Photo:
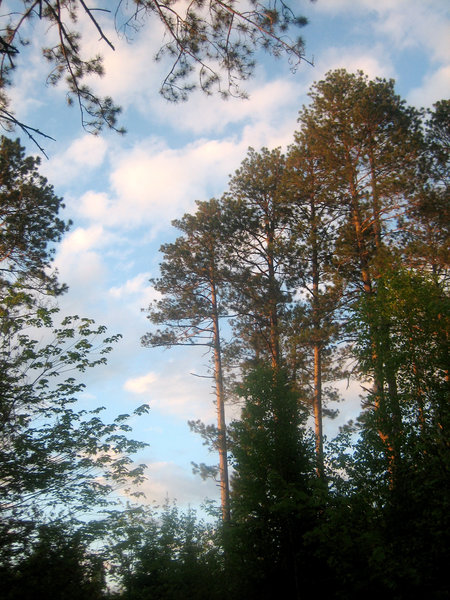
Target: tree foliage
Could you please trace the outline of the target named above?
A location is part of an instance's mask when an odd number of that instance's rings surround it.
[[[277,150],[250,150],[223,197],[216,240],[223,258],[223,306],[233,316],[225,362],[232,365],[237,382],[234,393],[243,411],[229,426],[229,454],[231,461],[231,519],[223,529],[224,598],[275,598],[282,585],[289,597],[300,597],[310,591],[344,599],[384,596],[401,600],[418,593],[426,597],[447,598],[444,573],[448,559],[449,470],[448,393],[448,229],[445,221],[448,191],[448,101],[441,101],[429,112],[412,109],[395,93],[394,82],[337,69],[312,86],[310,105],[300,110],[299,129],[286,158]],[[361,415],[344,426],[334,441],[323,440],[319,427],[324,411],[320,405],[321,383],[342,375],[342,358],[349,376],[360,383],[363,396]],[[197,423],[196,428],[214,448],[217,428]],[[316,425],[312,435],[304,412],[313,395]]]
[[[101,417],[104,408],[81,407],[77,403],[84,388],[82,374],[88,369],[105,364],[107,355],[121,335],[107,335],[105,326],[96,326],[92,319],[60,315],[56,302],[58,295],[65,291],[52,268],[54,246],[69,226],[57,215],[64,205],[38,171],[39,160],[25,157],[19,142],[2,138],[0,148],[0,181],[1,213],[0,242],[2,265],[0,276],[0,559],[8,598],[31,597],[38,591],[45,589],[55,597],[100,598],[104,587],[102,560],[89,550],[89,542],[82,537],[74,516],[87,516],[118,501],[113,492],[136,493],[134,486],[143,480],[145,466],[134,464],[129,456],[146,445],[129,438],[129,415],[121,414],[111,422],[104,422]],[[134,412],[141,415],[148,407],[142,406]]]
[[[13,599],[47,586],[55,597],[100,597],[146,600],[152,598],[273,599],[282,593],[293,599],[312,593],[344,600],[380,596],[401,600],[415,596],[442,599],[449,597],[445,578],[450,544],[449,449],[447,233],[443,210],[447,196],[448,103],[442,100],[429,114],[410,108],[395,94],[394,83],[338,70],[313,86],[311,106],[302,109],[295,141],[286,158],[279,150],[250,150],[221,199],[197,203],[197,211],[174,222],[181,234],[173,243],[162,245],[161,276],[151,281],[160,295],[147,312],[155,328],[142,339],[147,346],[203,346],[211,351],[218,415],[217,426],[196,422],[192,425],[221,456],[220,483],[227,484],[230,465],[230,502],[210,525],[168,503],[161,509],[129,507],[124,511],[108,504],[111,490],[142,477],[142,467],[133,465],[127,455],[141,446],[128,438],[127,414],[106,425],[100,419],[101,409],[80,411],[74,401],[84,387],[77,374],[102,363],[116,339],[91,321],[74,317],[59,318],[53,300],[63,290],[51,272],[51,248],[67,227],[57,215],[61,205],[46,181],[38,178],[36,162],[26,160],[18,143],[2,141],[3,217],[1,228],[2,276],[0,358],[0,571]],[[362,385],[362,413],[329,442],[319,434],[321,383],[340,375],[340,354],[348,361],[348,374]],[[223,377],[232,373],[226,387],[242,412],[225,428]],[[74,522],[73,511],[87,512],[100,505],[106,514],[94,522]],[[306,412],[313,394],[316,426],[313,432]],[[105,567],[115,591],[103,592]],[[63,576],[65,566],[71,568],[72,579]]]
[[[68,527],[57,525],[41,525],[36,533],[36,538],[34,544],[30,542],[28,551],[25,555],[20,557],[18,564],[2,565],[0,569],[2,573],[2,596],[11,600],[32,600],[37,595],[70,600],[98,600],[104,597],[105,586],[105,574],[103,562],[98,555],[90,551],[82,539],[79,532],[72,530]]]
[[[104,327],[96,328],[91,320],[68,316],[57,326],[53,325],[51,312],[39,307],[37,317],[20,319],[22,329],[13,335],[2,337],[0,358],[1,380],[0,507],[3,515],[30,514],[37,505],[40,511],[46,506],[66,511],[87,511],[92,506],[103,503],[112,490],[134,478],[136,484],[143,476],[143,466],[134,466],[128,455],[145,445],[128,440],[125,434],[130,428],[126,421],[129,415],[121,415],[112,423],[104,424],[100,418],[101,408],[90,410],[73,410],[77,395],[85,388],[74,376],[90,368],[105,363],[107,354],[120,336],[101,337],[106,332]],[[47,344],[41,344],[23,330],[31,327],[37,331],[45,328],[46,335],[52,335]]]
[[[241,340],[241,351],[251,360],[269,360],[274,368],[282,365],[283,315],[290,297],[286,282],[289,276],[289,247],[290,237],[286,235],[288,214],[287,203],[282,191],[283,174],[285,169],[285,158],[279,149],[270,151],[265,147],[259,153],[250,148],[241,166],[230,179],[228,192],[224,198],[226,210],[226,227],[229,232],[227,243],[227,260],[230,266],[230,307],[236,316],[233,322],[237,340]]]
[[[222,362],[222,340],[220,330],[220,320],[224,315],[225,262],[223,249],[224,235],[220,228],[223,220],[221,203],[213,199],[208,202],[197,202],[198,208],[196,215],[187,215],[172,223],[184,233],[172,244],[167,244],[161,247],[164,257],[160,267],[162,277],[152,281],[156,291],[162,295],[161,299],[154,301],[147,311],[149,319],[153,324],[165,324],[165,329],[147,333],[142,339],[143,345],[148,347],[205,346],[212,352],[211,369],[215,386],[215,396],[217,412],[217,437],[216,444],[219,455],[219,467],[223,518],[226,522],[230,518],[226,429],[225,416],[225,395]]]
[[[54,250],[53,244],[58,243],[70,224],[65,222],[57,215],[64,207],[62,200],[55,195],[52,186],[38,172],[40,158],[26,157],[18,139],[14,141],[2,136],[0,141],[0,280],[3,302],[8,295],[14,305],[13,297],[21,296],[20,302],[25,302],[25,295],[37,292],[54,295],[59,293],[65,288],[58,283],[54,273],[49,275],[48,270]]]
[[[101,54],[86,58],[80,31],[82,21],[98,35],[101,43],[114,50],[113,35],[110,30],[131,40],[135,33],[153,19],[160,24],[164,37],[156,57],[156,61],[168,57],[170,67],[161,87],[161,93],[171,101],[184,100],[196,86],[208,94],[215,88],[225,97],[231,94],[242,95],[239,84],[249,78],[254,70],[256,53],[262,49],[276,56],[286,54],[294,69],[304,57],[304,47],[302,39],[296,35],[296,28],[306,25],[306,18],[297,15],[289,3],[282,0],[239,2],[232,0],[195,0],[185,5],[167,0],[137,0],[131,3],[119,0],[112,4],[100,2],[95,6],[89,6],[82,0],[17,0],[8,4],[0,27],[0,120],[3,126],[17,126],[36,142],[41,131],[20,121],[9,107],[7,89],[13,82],[15,68],[21,67],[21,50],[37,32],[45,31],[44,37],[38,44],[49,66],[47,82],[54,86],[63,80],[67,90],[67,102],[78,106],[83,127],[90,132],[99,132],[104,126],[122,132],[118,124],[120,109],[110,97],[100,97],[87,82],[91,75],[101,76],[104,72]],[[45,29],[36,26],[41,21]]]
[[[298,395],[283,371],[261,367],[247,374],[237,393],[245,399],[241,418],[230,425],[231,450],[234,473],[232,480],[232,526],[226,538],[237,589],[234,597],[241,593],[248,598],[272,598],[276,596],[282,581],[284,593],[292,598],[301,598],[304,589],[311,589],[318,565],[301,540],[313,529],[317,517],[312,475],[313,465],[311,447],[305,432],[304,423],[306,415],[300,404]]]
[[[448,241],[450,236],[448,225],[450,221],[448,211],[450,190],[449,173],[450,119],[450,103],[447,99],[436,103],[432,109],[427,112],[424,125],[425,131],[425,138],[420,162],[418,166],[421,185],[415,190],[414,201],[410,204],[402,222],[404,230],[404,258],[410,266],[432,273],[440,280],[448,277],[449,247]]]
[[[162,509],[157,520],[154,516],[148,524],[141,540],[142,544],[137,554],[135,568],[124,580],[125,591],[124,596],[130,600],[139,600],[147,598],[174,600],[188,598],[203,600],[221,598],[220,587],[221,582],[219,553],[216,543],[214,530],[212,526],[197,520],[195,513],[191,510],[182,513],[176,505],[167,504]]]

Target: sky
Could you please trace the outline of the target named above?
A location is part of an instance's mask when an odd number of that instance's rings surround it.
[[[69,285],[69,291],[60,301],[61,313],[87,316],[108,327],[109,334],[121,333],[123,337],[105,365],[85,374],[86,392],[79,398],[82,408],[106,407],[109,418],[148,402],[151,412],[132,421],[134,438],[150,443],[135,459],[148,465],[148,481],[142,486],[149,504],[175,498],[181,506],[197,506],[206,498],[219,499],[218,484],[192,475],[191,462],[216,463],[216,457],[208,454],[199,437],[188,428],[187,420],[216,421],[210,380],[195,375],[206,375],[209,358],[201,349],[143,349],[139,338],[152,328],[143,311],[156,296],[149,279],[158,276],[161,244],[173,241],[177,234],[170,221],[195,210],[195,202],[223,194],[229,177],[239,166],[250,147],[286,148],[292,142],[299,110],[308,102],[308,88],[332,69],[362,70],[370,77],[395,78],[397,93],[415,107],[429,107],[450,93],[450,8],[446,0],[319,0],[314,3],[298,0],[292,3],[310,22],[301,32],[305,42],[305,55],[315,66],[304,63],[292,74],[286,61],[262,56],[253,79],[245,84],[250,99],[221,99],[194,92],[187,103],[172,105],[157,93],[168,65],[151,62],[161,40],[160,27],[150,22],[131,43],[113,36],[116,52],[99,43],[98,34],[81,22],[86,50],[104,53],[105,77],[93,83],[100,94],[111,95],[122,108],[121,122],[128,131],[124,137],[111,132],[95,137],[83,131],[76,108],[65,106],[65,89],[45,87],[46,66],[39,54],[39,23],[15,75],[12,102],[17,117],[56,139],[43,141],[48,158],[42,157],[41,171],[66,203],[64,215],[74,223],[56,250],[55,263],[61,279]],[[339,405],[339,419],[324,426],[329,437],[359,410],[358,383],[340,385],[347,400]],[[38,154],[36,146],[20,136],[29,154]],[[228,408],[228,420],[237,414],[237,408]]]

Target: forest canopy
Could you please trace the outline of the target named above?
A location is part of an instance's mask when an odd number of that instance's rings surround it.
[[[300,111],[294,142],[284,155],[280,149],[249,150],[222,197],[198,202],[196,212],[173,222],[180,235],[174,242],[162,245],[161,276],[151,281],[162,297],[149,306],[148,318],[155,327],[141,339],[146,347],[209,346],[218,417],[216,429],[197,421],[190,424],[220,456],[219,465],[196,465],[198,472],[220,479],[225,561],[231,571],[224,597],[275,598],[281,581],[289,597],[299,598],[320,579],[323,594],[339,598],[381,595],[404,599],[416,591],[445,598],[444,565],[448,556],[448,494],[445,483],[449,468],[448,341],[448,212],[448,175],[449,101],[443,100],[427,113],[409,106],[396,94],[394,81],[339,70],[331,71],[310,89],[311,103]],[[338,399],[335,384],[344,378],[360,380],[364,391],[363,410],[356,422],[350,422],[330,444],[322,435],[328,404]],[[227,427],[225,417],[227,402],[241,400],[241,416]],[[315,424],[311,432],[308,413]]]
[[[71,316],[59,318],[55,301],[65,290],[51,269],[53,249],[70,225],[59,216],[62,202],[39,172],[39,161],[25,156],[19,142],[1,139],[1,380],[0,525],[2,529],[1,570],[6,598],[27,598],[40,589],[56,598],[270,599],[279,597],[281,587],[290,599],[317,591],[325,597],[344,599],[381,596],[400,599],[416,596],[448,598],[445,576],[449,546],[448,261],[448,173],[449,101],[441,100],[428,112],[412,108],[397,94],[394,81],[339,70],[331,71],[310,89],[310,103],[301,109],[290,148],[250,149],[221,197],[197,202],[196,211],[173,222],[179,237],[161,247],[161,272],[151,283],[160,296],[146,309],[151,326],[141,340],[146,347],[202,346],[209,354],[218,424],[191,423],[219,458],[218,465],[196,465],[196,470],[221,482],[221,504],[206,523],[168,503],[158,512],[144,505],[110,506],[119,490],[142,479],[143,469],[128,457],[142,445],[128,439],[127,414],[106,425],[99,419],[100,410],[78,411],[74,400],[84,386],[77,373],[102,364],[117,338],[87,319]],[[323,424],[338,398],[336,383],[347,377],[361,383],[364,394],[361,414],[332,440],[325,439]],[[227,423],[226,412],[231,401],[240,406],[240,416]]]

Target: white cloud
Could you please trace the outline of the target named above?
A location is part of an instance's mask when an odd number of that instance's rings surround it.
[[[81,252],[84,252],[93,248],[105,245],[105,231],[102,225],[93,225],[92,227],[86,228],[79,227],[68,234],[66,236],[61,243],[59,251],[59,254],[70,255],[74,256]]]
[[[434,72],[427,75],[424,80],[422,86],[411,91],[409,95],[409,101],[415,106],[422,107],[431,107],[436,101],[447,98],[449,97],[450,83],[450,65],[447,65]]]
[[[83,43],[87,53],[95,55],[100,52],[103,57],[104,76],[100,78],[93,76],[90,81],[97,93],[104,96],[112,96],[116,102],[125,108],[134,105],[144,112],[157,100],[161,101],[158,92],[166,72],[166,65],[155,62],[154,58],[163,41],[163,31],[158,19],[150,18],[140,30],[135,32],[131,39],[127,39],[124,35],[118,35],[107,21],[103,30],[115,47],[114,51],[105,44],[99,44],[97,31],[93,28],[91,22],[85,22],[83,28]]]
[[[382,77],[389,78],[395,76],[395,70],[388,55],[382,46],[378,46],[369,49],[360,45],[355,46],[337,47],[329,47],[317,60],[314,79],[317,81],[323,77],[328,71],[341,68],[345,69],[349,72],[354,72],[361,70],[371,78]]]
[[[158,379],[156,374],[152,372],[145,375],[127,380],[123,386],[125,390],[138,395],[144,394],[148,394],[151,390],[152,386]]]
[[[113,287],[110,289],[110,293],[113,297],[120,298],[132,294],[141,293],[144,286],[144,282],[148,281],[150,274],[148,273],[140,273],[131,279],[126,281],[122,286],[117,287]]]
[[[24,22],[21,28],[21,35],[32,43],[27,46],[18,44],[19,53],[14,56],[14,71],[12,75],[13,86],[6,91],[11,100],[12,111],[19,120],[40,129],[40,125],[35,122],[33,112],[44,106],[45,102],[43,98],[42,88],[48,74],[48,63],[43,58],[39,43],[45,35],[46,25],[36,18]],[[7,19],[3,14],[2,16],[3,21]],[[42,142],[42,138],[36,137]]]
[[[85,134],[72,142],[66,150],[53,156],[50,161],[44,163],[41,170],[54,185],[62,184],[66,184],[76,178],[82,179],[90,172],[99,167],[103,163],[107,150],[107,141],[102,137]]]
[[[181,148],[172,148],[162,144],[161,140],[153,139],[137,144],[129,150],[116,154],[110,180],[112,189],[111,194],[89,192],[81,198],[80,213],[85,217],[97,219],[108,225],[118,225],[125,227],[149,226],[155,232],[169,225],[171,221],[186,212],[195,210],[195,200],[206,200],[213,196],[219,196],[226,190],[229,176],[244,158],[250,144],[258,150],[263,146],[285,146],[292,142],[300,99],[281,125],[271,127],[262,120],[244,128],[240,137],[229,137],[221,139],[199,139]]]
[[[105,298],[112,310],[115,318],[121,320],[126,330],[130,330],[133,322],[140,336],[143,332],[143,328],[146,327],[146,316],[144,316],[142,311],[147,307],[156,299],[160,298],[160,293],[156,291],[149,281],[150,273],[145,271],[144,273],[139,273],[130,279],[126,280],[123,285],[110,287],[108,291],[107,297]],[[132,322],[129,318],[133,316]]]
[[[140,376],[127,379],[123,386],[124,390],[142,397],[150,405],[151,410],[161,414],[174,416],[184,421],[200,418],[203,422],[214,422],[216,418],[216,411],[213,399],[212,380],[193,377],[194,368],[198,375],[201,368],[194,360],[194,349],[190,349],[189,356],[185,356],[175,362],[172,357],[175,353],[174,349],[170,351],[172,356],[167,355],[166,363],[160,364],[158,372],[152,371]],[[189,367],[190,360],[191,370]]]
[[[299,76],[292,75],[283,79],[277,79],[273,81],[254,80],[248,84],[249,99],[230,98],[226,101],[217,96],[209,97],[197,91],[182,108],[177,105],[162,103],[156,104],[157,114],[163,119],[179,130],[200,135],[212,132],[216,135],[224,131],[227,126],[234,124],[244,123],[248,125],[262,122],[266,128],[276,127],[283,123],[286,113],[291,113],[297,102],[298,97],[305,92],[304,85],[299,84]]]
[[[75,140],[70,146],[66,153],[66,157],[80,166],[94,168],[102,164],[107,148],[107,144],[104,138],[91,135],[84,135],[84,136]]]
[[[73,255],[62,260],[59,254],[55,262],[61,276],[61,280],[68,284],[71,289],[73,288],[90,292],[91,296],[91,300],[94,300],[92,290],[99,286],[105,275],[105,269],[102,257],[96,252],[85,252],[82,257]]]
[[[155,139],[138,145],[117,157],[111,177],[114,198],[108,201],[105,196],[84,197],[82,208],[86,216],[88,203],[93,197],[98,218],[104,218],[105,223],[135,226],[147,224],[158,230],[162,226],[168,226],[172,219],[193,208],[195,199],[207,199],[212,193],[222,193],[231,165],[236,166],[236,145],[231,141],[199,140],[181,149],[167,148]]]
[[[101,251],[103,247],[110,243],[112,238],[111,234],[107,233],[101,225],[96,225],[86,228],[78,227],[64,237],[58,248],[54,263],[60,274],[60,279],[68,284],[72,291],[68,300],[63,299],[65,305],[82,301],[84,303],[98,301],[102,293],[100,289],[106,274],[104,259]],[[89,297],[85,294],[89,288]]]
[[[155,502],[162,505],[168,499],[171,501],[176,500],[178,505],[185,506],[190,504],[199,505],[207,498],[214,499],[218,499],[219,491],[217,483],[211,480],[203,481],[199,476],[195,476],[184,468],[172,462],[165,461],[150,463],[148,473],[148,479],[140,488],[144,493],[148,502]]]
[[[375,23],[375,28],[378,33],[388,36],[397,49],[414,48],[419,47],[429,52],[434,60],[448,60],[450,48],[449,42],[450,34],[448,19],[448,4],[434,0],[434,11],[429,10],[429,5],[418,0],[402,0],[390,1],[386,0],[382,2],[372,2],[373,6],[372,10],[376,10],[379,16],[379,21]]]
[[[96,192],[89,190],[81,197],[77,208],[77,212],[84,217],[95,222],[105,222],[104,219],[109,212],[111,202],[108,196],[105,192]]]
[[[314,7],[315,11],[322,14],[326,13],[345,16],[352,14],[356,23],[369,13],[372,31],[376,34],[387,37],[391,43],[390,52],[397,52],[406,48],[420,48],[429,52],[434,60],[448,60],[450,45],[450,35],[448,17],[448,0],[430,0],[426,3],[421,0],[360,0],[356,3],[352,0],[320,0]]]

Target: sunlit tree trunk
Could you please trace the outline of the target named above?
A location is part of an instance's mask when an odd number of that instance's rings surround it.
[[[213,325],[214,355],[214,373],[216,392],[216,399],[218,438],[219,467],[220,479],[222,519],[227,523],[230,519],[229,480],[228,473],[227,443],[224,394],[222,363],[218,308],[215,281],[213,276],[211,276],[211,294]]]
[[[313,413],[314,411],[315,433],[316,471],[318,476],[324,478],[323,434],[322,407],[322,358],[321,353],[322,349],[321,336],[322,338],[320,318],[320,276],[318,252],[317,225],[316,219],[317,219],[314,197],[310,197],[310,205],[312,228],[311,242],[312,246],[311,250],[312,288],[312,313],[314,365]]]
[[[217,200],[213,199],[208,202],[198,202],[198,211],[193,215],[187,214],[172,223],[184,233],[173,243],[161,247],[164,257],[160,267],[162,276],[153,282],[156,290],[161,293],[162,298],[148,308],[149,320],[155,324],[165,324],[167,328],[146,334],[141,340],[145,346],[162,346],[166,347],[181,346],[203,346],[212,350],[212,367],[215,389],[217,416],[217,438],[216,442],[219,458],[219,467],[222,515],[224,521],[230,521],[230,513],[224,390],[222,359],[222,347],[219,324],[220,316],[219,300],[223,295],[222,253],[224,242],[222,235],[221,206]]]

